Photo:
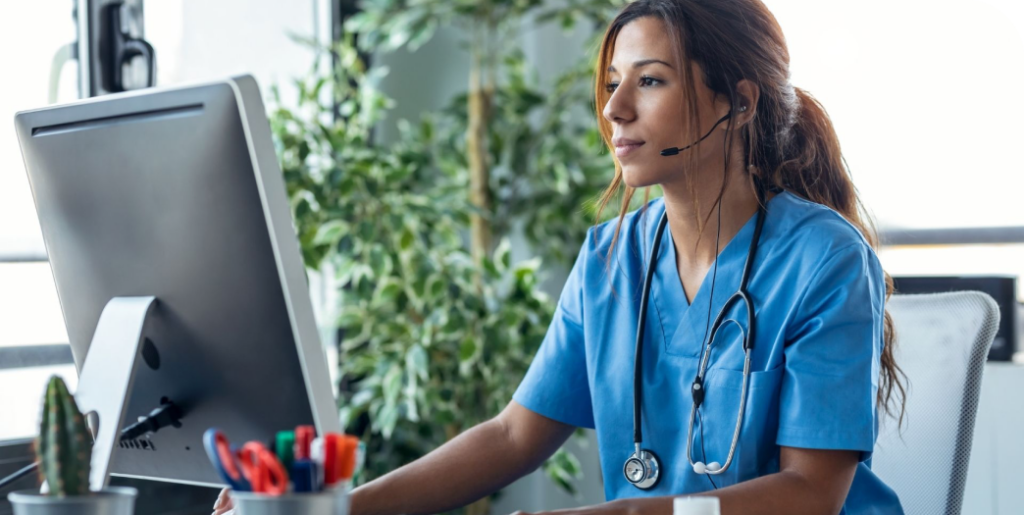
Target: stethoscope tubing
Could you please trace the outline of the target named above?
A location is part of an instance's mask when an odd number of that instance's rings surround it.
[[[726,302],[716,317],[707,342],[702,342],[701,354],[698,365],[698,374],[695,383],[703,387],[705,377],[715,336],[724,322],[729,321],[739,324],[733,319],[724,319],[734,302],[743,301],[747,312],[747,332],[743,335],[744,363],[740,402],[735,427],[726,461],[720,468],[713,470],[705,470],[707,474],[717,475],[725,472],[732,463],[742,428],[748,394],[752,352],[754,344],[755,330],[755,319],[752,300],[746,289],[766,215],[763,204],[758,209],[755,230],[744,266],[739,289]],[[659,221],[643,285],[634,360],[634,444],[639,455],[642,440],[642,401],[643,381],[642,354],[650,289],[664,230],[668,220],[666,211]],[[701,402],[695,398],[690,411],[687,435],[687,460],[692,467],[695,463],[692,456],[693,430],[697,411]]]
[[[640,308],[638,329],[635,347],[634,366],[634,394],[633,398],[634,406],[634,442],[638,450],[642,440],[642,427],[641,414],[643,383],[642,362],[643,340],[645,334],[648,302],[655,261],[661,246],[661,236],[667,224],[667,211],[659,220],[649,265],[646,272],[642,293],[642,300]]]

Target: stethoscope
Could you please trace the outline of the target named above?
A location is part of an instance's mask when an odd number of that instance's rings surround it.
[[[710,337],[702,347],[697,375],[691,386],[693,401],[690,412],[687,435],[687,458],[695,473],[716,475],[724,473],[732,463],[742,426],[749,382],[751,355],[755,339],[754,306],[747,289],[748,280],[756,252],[765,217],[764,202],[759,200],[756,225],[743,270],[739,288],[726,302],[716,317],[710,329]],[[706,393],[704,380],[714,339],[723,322],[735,323],[743,333],[744,362],[741,395],[736,424],[725,465],[713,462],[707,464],[693,459],[692,450],[694,419]],[[657,228],[643,287],[637,332],[634,369],[634,403],[633,408],[635,452],[626,460],[623,471],[626,479],[636,487],[646,490],[654,487],[660,478],[660,461],[652,451],[641,448],[642,439],[641,418],[643,376],[642,371],[642,351],[651,280],[656,265],[662,236],[668,220],[666,212],[661,218]],[[733,304],[741,301],[746,305],[748,331],[744,332],[742,326],[734,319],[724,319]]]

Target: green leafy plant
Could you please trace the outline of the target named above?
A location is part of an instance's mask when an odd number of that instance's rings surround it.
[[[374,0],[347,23],[348,35],[330,49],[336,63],[329,70],[315,65],[310,75],[295,82],[299,98],[286,109],[276,88],[270,115],[306,264],[325,271],[343,288],[337,321],[340,328],[341,418],[348,431],[363,436],[371,457],[364,479],[371,479],[420,457],[466,429],[496,415],[507,404],[544,337],[555,305],[538,287],[541,262],[569,266],[595,216],[591,202],[611,178],[612,163],[592,122],[592,56],[584,55],[550,85],[543,86],[512,39],[528,15],[537,23],[556,20],[569,29],[579,20],[602,25],[622,1],[610,0],[571,1],[554,10],[537,1],[416,1]],[[420,47],[441,24],[464,27],[472,61],[468,92],[454,95],[448,107],[414,121],[398,120],[399,137],[383,146],[374,140],[372,131],[395,103],[377,88],[388,69],[366,67],[360,51]],[[542,468],[557,485],[571,493],[582,471],[575,456],[561,449]],[[513,264],[510,239],[519,223],[537,257]],[[468,513],[487,512],[487,500],[467,508]]]
[[[468,91],[454,97],[440,118],[444,145],[438,147],[466,170],[467,194],[475,210],[471,215],[470,246],[475,259],[485,254],[520,221],[532,248],[541,256],[563,264],[572,260],[596,214],[594,200],[611,179],[611,160],[593,122],[593,55],[585,49],[596,49],[600,32],[626,0],[568,0],[556,3],[537,0],[368,0],[361,3],[362,11],[346,21],[346,29],[357,35],[362,50],[379,53],[404,48],[414,51],[430,40],[438,26],[453,27],[462,34],[469,61]],[[580,48],[580,59],[551,83],[543,85],[524,59],[519,38],[529,23],[533,28],[556,21],[567,32],[582,24],[595,28],[588,43]]]
[[[49,490],[49,495],[61,497],[86,495],[90,494],[89,481],[92,447],[92,439],[82,414],[79,410],[74,398],[69,392],[63,380],[58,376],[52,376],[48,383],[45,395],[39,434],[35,443],[35,450],[40,469],[40,478],[46,480]]]
[[[296,109],[281,108],[278,92],[271,118],[306,263],[313,269],[329,263],[345,290],[337,322],[346,335],[341,342],[341,371],[346,382],[340,414],[348,429],[366,436],[370,454],[368,478],[393,469],[429,451],[465,429],[494,416],[508,402],[544,336],[553,311],[551,299],[537,288],[540,258],[513,263],[507,238],[478,264],[470,257],[462,237],[472,211],[460,181],[465,171],[431,151],[438,144],[430,116],[415,124],[403,123],[399,140],[385,147],[369,144],[370,130],[392,103],[374,87],[384,72],[367,72],[356,50],[345,42],[334,48],[342,64],[329,73],[314,72],[298,83],[299,97]],[[330,90],[344,117],[323,117],[322,96]]]

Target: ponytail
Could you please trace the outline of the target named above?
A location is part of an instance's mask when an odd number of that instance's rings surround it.
[[[864,210],[849,174],[833,124],[820,102],[805,90],[793,87],[797,105],[795,122],[789,132],[789,140],[781,162],[775,167],[768,181],[810,201],[828,206],[839,213],[858,229],[872,247],[877,250],[878,240],[876,229]],[[887,310],[884,315],[880,384],[876,399],[877,405],[892,417],[898,412],[898,424],[902,425],[905,412],[905,374],[896,362],[894,356],[895,336],[893,322]],[[887,302],[895,288],[891,276],[883,271]]]
[[[829,206],[841,213],[848,213],[856,210],[856,197],[852,183],[847,176],[837,135],[831,122],[822,105],[806,91],[799,88],[794,88],[796,101],[796,120],[790,131],[789,140],[781,161],[775,169],[771,182],[791,190],[812,201]]]

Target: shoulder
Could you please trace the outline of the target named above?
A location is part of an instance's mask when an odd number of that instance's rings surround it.
[[[646,240],[641,233],[646,232],[653,234],[658,218],[664,210],[662,199],[656,199],[633,211],[626,213],[623,217],[616,216],[606,222],[590,227],[570,273],[566,279],[557,307],[568,318],[580,326],[585,318],[585,313],[605,303],[613,290],[623,291],[637,274],[639,258],[647,253],[640,248]],[[609,257],[609,250],[614,247],[614,253]]]
[[[638,209],[625,213],[620,219],[618,215],[603,223],[590,227],[566,283],[565,291],[571,291],[579,298],[572,299],[582,306],[584,296],[592,302],[599,302],[613,291],[625,291],[632,287],[642,272],[644,258],[648,253],[658,221],[664,212],[664,201],[659,197],[646,203]]]
[[[805,296],[811,290],[843,291],[862,286],[879,303],[885,296],[885,283],[884,272],[873,247],[859,229],[839,213],[829,207],[800,197],[790,192],[783,192],[770,203],[769,212],[774,208],[778,212],[774,237],[777,241],[773,246],[776,262],[794,288],[793,292]]]
[[[874,258],[874,251],[869,241],[861,231],[841,214],[829,207],[801,197],[786,190],[771,200],[769,214],[777,214],[775,236],[783,248],[809,259],[823,262],[840,253],[855,252],[868,254]]]
[[[657,224],[664,212],[664,203],[662,198],[656,198],[646,203],[638,209],[628,212],[620,218],[616,216],[607,221],[592,227],[588,231],[587,238],[581,251],[581,255],[587,255],[589,260],[600,258],[602,263],[607,259],[609,251],[614,246],[613,256],[621,262],[647,254],[647,246],[652,239]]]

